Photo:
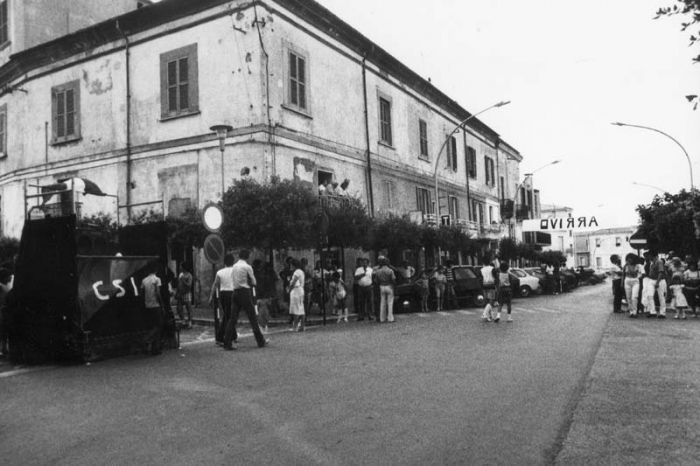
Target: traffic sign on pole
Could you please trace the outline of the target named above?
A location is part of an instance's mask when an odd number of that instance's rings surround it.
[[[221,262],[225,253],[225,246],[223,241],[221,237],[217,234],[211,234],[206,237],[204,243],[203,250],[205,258],[212,264],[216,264]]]

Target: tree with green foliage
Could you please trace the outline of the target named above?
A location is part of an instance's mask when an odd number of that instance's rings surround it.
[[[366,249],[373,249],[378,251],[386,249],[392,256],[405,250],[418,250],[423,244],[421,240],[423,227],[413,222],[407,216],[400,216],[390,215],[386,217],[375,218],[371,226],[370,231],[363,246]]]
[[[689,42],[689,46],[697,46],[700,42],[700,0],[678,0],[678,3],[672,6],[659,8],[654,19],[679,15],[683,16],[686,18],[681,24],[681,31],[690,33]],[[687,95],[686,99],[693,104],[693,109],[696,110],[700,102],[697,94]],[[694,63],[700,63],[700,53],[692,59]]]
[[[641,220],[640,231],[647,239],[651,246],[662,252],[674,251],[678,255],[692,254],[697,256],[699,249],[698,238],[695,232],[694,218],[700,213],[700,193],[697,189],[690,192],[683,190],[676,194],[665,193],[661,196],[655,196],[652,202],[648,205],[640,205],[636,208]]]
[[[317,245],[318,214],[320,210],[318,199],[308,183],[290,180],[282,180],[278,177],[273,177],[269,183],[262,183],[250,178],[238,180],[225,192],[221,205],[224,215],[224,220],[221,230],[222,237],[227,245],[240,247],[257,248],[270,251],[275,249],[290,248],[313,248]]]
[[[343,248],[350,247],[361,247],[366,241],[366,237],[371,225],[371,219],[368,214],[367,209],[363,202],[359,198],[353,197],[333,197],[331,202],[326,202],[323,209],[329,220],[329,226],[327,234],[329,246],[335,246]]]

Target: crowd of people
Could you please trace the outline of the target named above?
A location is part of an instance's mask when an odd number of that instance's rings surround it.
[[[611,256],[613,293],[613,312],[623,312],[622,307],[623,299],[626,300],[628,316],[633,319],[642,314],[650,318],[665,319],[669,308],[675,311],[674,319],[687,319],[687,312],[698,318],[698,306],[700,302],[700,276],[698,259],[689,255],[683,260],[670,252],[665,260],[655,251],[649,250],[641,257],[632,253],[626,254],[624,266],[619,256],[615,255]]]

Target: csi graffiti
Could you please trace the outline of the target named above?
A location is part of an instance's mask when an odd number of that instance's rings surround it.
[[[101,280],[97,281],[92,284],[92,288],[97,299],[105,301],[109,300],[113,296],[117,298],[125,297],[127,290],[121,286],[124,282],[120,279],[115,280],[112,280],[111,285],[107,284],[107,285]],[[135,277],[130,277],[126,286],[128,286],[130,290],[133,290],[133,296],[138,297],[139,295],[138,286],[134,278]]]

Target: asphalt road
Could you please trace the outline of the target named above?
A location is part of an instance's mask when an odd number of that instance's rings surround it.
[[[312,328],[303,333],[280,332],[271,335],[271,346],[259,350],[251,337],[242,338],[237,351],[225,352],[204,335],[182,347],[157,357],[138,356],[118,358],[82,366],[38,368],[0,374],[0,456],[5,464],[390,464],[552,464],[561,448],[610,314],[608,283],[557,296],[540,296],[514,301],[514,323],[482,323],[477,308],[441,313],[399,315],[394,324],[360,322]]]

